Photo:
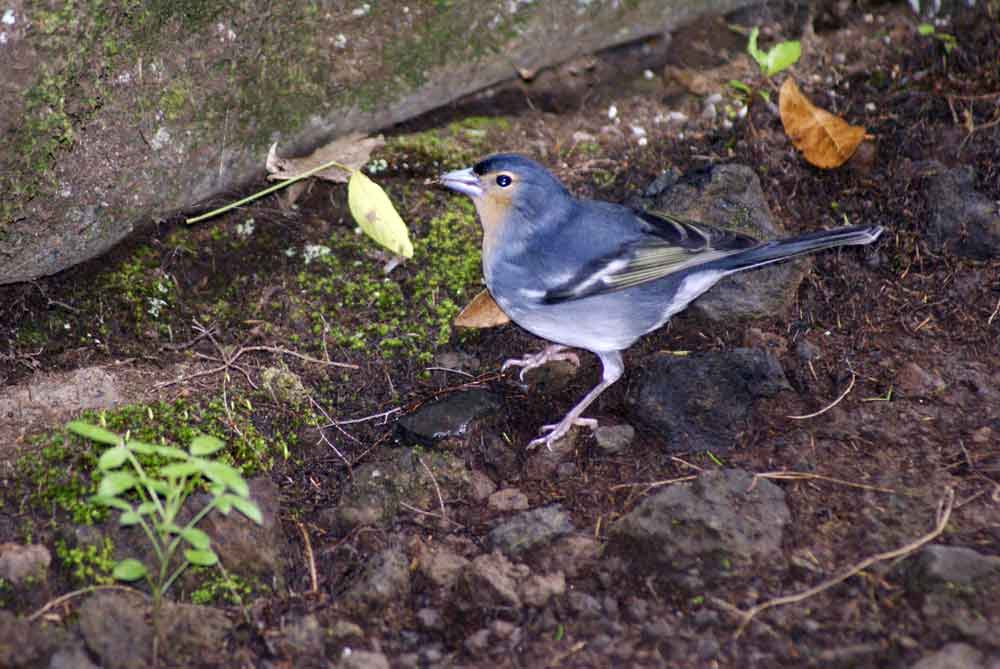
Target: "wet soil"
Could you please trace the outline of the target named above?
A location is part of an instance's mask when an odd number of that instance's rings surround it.
[[[250,351],[229,369],[208,374],[239,346],[281,347],[359,367],[351,372],[286,358],[306,389],[335,419],[358,421],[317,432],[296,422],[296,410],[275,397],[259,396],[248,416],[265,439],[292,431],[299,450],[267,471],[281,492],[289,559],[284,590],[263,595],[237,616],[240,626],[227,642],[236,666],[331,666],[348,646],[380,652],[393,662],[432,666],[908,666],[951,642],[962,641],[996,655],[996,639],[957,623],[962,611],[1000,625],[997,584],[962,591],[946,608],[935,596],[909,587],[902,569],[884,562],[808,599],[769,610],[744,628],[734,609],[804,590],[875,553],[897,549],[933,529],[939,502],[954,490],[955,508],[940,542],[1000,555],[1000,339],[1000,259],[959,255],[932,234],[931,163],[975,170],[975,191],[1000,204],[1000,24],[994,8],[981,5],[959,13],[937,31],[954,35],[958,43],[916,33],[917,18],[895,6],[828,8],[810,17],[733,17],[730,21],[771,21],[771,35],[802,35],[804,58],[793,72],[814,103],[866,128],[871,138],[861,155],[835,171],[812,168],[793,150],[771,105],[754,95],[744,116],[725,81],[735,79],[777,95],[740,54],[743,41],[717,19],[665,39],[587,58],[386,131],[390,137],[432,130],[474,116],[503,117],[505,124],[485,129],[485,151],[517,150],[545,162],[577,195],[623,202],[669,168],[688,172],[726,161],[751,165],[759,175],[774,217],[792,233],[859,222],[887,227],[875,253],[847,250],[818,256],[788,311],[755,322],[710,323],[685,313],[626,352],[626,365],[635,370],[654,352],[727,350],[769,337],[794,389],[758,404],[746,429],[727,453],[699,453],[645,428],[628,401],[634,373],[605,393],[593,412],[603,423],[635,425],[638,435],[625,451],[609,455],[582,433],[558,478],[531,476],[523,446],[597,381],[600,365],[590,356],[564,387],[543,393],[498,373],[501,362],[542,345],[513,325],[452,336],[433,353],[460,352],[479,360],[465,375],[428,374],[426,359],[318,341],[313,322],[295,310],[302,261],[283,250],[328,241],[331,230],[349,226],[343,187],[317,183],[293,210],[271,200],[187,231],[179,221],[163,221],[96,261],[47,280],[0,289],[0,381],[9,386],[96,365],[120,373],[123,396],[136,403],[244,392],[276,356],[264,350]],[[473,384],[501,397],[502,409],[446,445],[472,469],[492,472],[499,487],[517,486],[534,509],[559,501],[578,530],[603,542],[609,526],[634,508],[659,483],[718,468],[812,474],[811,480],[779,480],[794,519],[783,535],[784,564],[741,571],[699,593],[676,588],[666,576],[624,569],[597,558],[568,578],[567,591],[620,602],[595,616],[565,597],[541,610],[463,610],[424,581],[368,619],[337,608],[371,556],[387,547],[456,542],[481,549],[501,512],[471,498],[447,499],[449,524],[404,512],[389,525],[342,528],[318,520],[320,510],[337,507],[357,468],[397,457],[395,418]],[[391,155],[378,176],[418,238],[431,218],[457,205],[455,198],[426,184],[451,164],[417,152]],[[362,628],[363,636],[298,657],[274,641],[287,621],[307,614],[326,624],[347,616]],[[125,284],[111,280],[139,255],[152,263],[138,266],[171,282],[170,327],[136,316]],[[45,541],[66,516],[4,494],[0,541]],[[32,435],[59,427],[53,417],[13,424],[2,444],[6,476],[16,475],[17,458],[34,448]],[[704,98],[665,72],[665,66],[706,76],[725,97],[706,115]],[[499,468],[485,443],[500,436],[513,449],[510,462]],[[418,611],[430,605],[445,611],[447,625],[418,626]],[[74,586],[56,563],[48,592],[54,597]],[[7,609],[26,615],[41,603],[25,595],[5,602]],[[254,236],[234,245],[235,226],[254,218]],[[498,620],[518,627],[515,643],[490,626]],[[494,629],[488,643],[469,642],[483,628]],[[667,621],[670,633],[659,636],[650,621]],[[311,591],[310,555],[320,580]],[[394,272],[414,273],[419,257]],[[647,604],[625,610],[638,597]]]

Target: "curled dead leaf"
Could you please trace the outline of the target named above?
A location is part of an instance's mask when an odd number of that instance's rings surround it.
[[[487,290],[481,290],[458,315],[454,322],[454,326],[470,328],[485,328],[499,326],[507,323],[511,320],[498,306]]]
[[[331,161],[337,161],[352,170],[360,170],[368,161],[372,152],[386,144],[382,136],[369,137],[359,132],[338,138],[319,148],[307,156],[296,158],[279,158],[276,153],[276,144],[271,146],[265,164],[269,180],[287,180]],[[316,177],[339,183],[347,183],[351,173],[335,167],[315,173]]]
[[[813,105],[802,93],[793,79],[789,76],[780,88],[779,103],[779,110],[784,129],[794,145],[808,162],[818,167],[828,169],[838,167],[848,160],[854,153],[865,136],[865,128],[858,126],[852,126],[843,119]]]

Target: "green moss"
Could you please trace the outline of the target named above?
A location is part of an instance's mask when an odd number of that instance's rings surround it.
[[[204,579],[199,587],[191,592],[190,599],[192,604],[209,606],[228,605],[240,606],[246,604],[254,594],[267,590],[262,585],[254,580],[249,580],[214,568],[210,569],[198,567],[191,570],[200,579]]]
[[[491,133],[495,131],[501,133],[509,129],[510,123],[507,119],[500,117],[469,117],[460,121],[450,123],[447,127],[392,137],[388,141],[383,153],[391,161],[433,165],[438,168],[449,169],[468,166],[472,162],[489,152],[494,143]]]
[[[110,539],[104,538],[100,544],[82,545],[70,548],[63,539],[57,540],[55,544],[57,558],[63,567],[68,570],[73,581],[79,585],[87,586],[92,585],[109,585],[115,582],[112,573],[115,562],[112,556],[113,546]]]
[[[141,247],[115,269],[102,275],[99,280],[99,293],[116,302],[120,308],[114,311],[130,314],[132,319],[130,326],[135,333],[141,333],[149,324],[156,324],[160,330],[166,330],[166,323],[176,297],[174,283],[172,277],[160,268],[159,254],[149,247]]]
[[[279,456],[287,459],[297,442],[292,425],[287,434],[277,432],[268,438],[255,428],[253,404],[247,399],[230,397],[228,407],[220,400],[159,402],[127,406],[103,412],[86,411],[79,415],[80,419],[141,441],[186,446],[197,434],[210,434],[228,443],[218,457],[238,468],[245,476],[269,470]],[[63,429],[33,439],[34,449],[19,459],[15,466],[25,494],[33,506],[50,511],[55,518],[57,512],[68,514],[76,524],[94,524],[107,518],[107,509],[89,502],[100,480],[96,462],[106,447],[71,434]],[[154,457],[144,457],[139,460],[145,469],[154,472],[166,462]]]
[[[479,232],[471,202],[455,199],[447,212],[431,220],[424,235],[417,237],[412,265],[396,272],[399,278],[385,277],[380,264],[367,257],[373,248],[369,239],[344,231],[335,232],[329,243],[334,252],[312,261],[296,278],[306,300],[300,306],[312,321],[318,349],[321,336],[337,345],[358,350],[375,350],[389,357],[398,353],[429,361],[433,350],[448,342],[452,332],[451,323],[460,309],[477,290],[481,272]]]

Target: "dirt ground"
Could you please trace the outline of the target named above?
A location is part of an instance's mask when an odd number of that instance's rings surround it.
[[[484,153],[514,149],[546,163],[579,196],[623,202],[670,167],[685,173],[726,162],[750,165],[758,175],[775,219],[793,233],[862,222],[887,228],[875,252],[845,251],[818,255],[787,314],[721,326],[684,313],[627,352],[627,376],[603,396],[592,414],[604,423],[634,425],[637,437],[623,451],[608,454],[582,433],[556,475],[539,475],[523,446],[595,383],[600,367],[591,355],[562,388],[523,388],[498,369],[503,360],[538,349],[542,343],[510,324],[399,350],[325,335],[323,318],[361,325],[379,308],[413,310],[418,289],[410,282],[397,303],[374,293],[360,302],[307,282],[308,266],[286,249],[327,244],[334,262],[378,265],[387,259],[360,241],[347,250],[330,242],[352,236],[343,186],[317,184],[291,209],[272,199],[188,230],[179,220],[151,222],[145,232],[103,258],[47,280],[0,289],[0,380],[8,389],[97,366],[112,375],[118,403],[222,401],[229,439],[245,438],[249,424],[262,441],[293,448],[257,468],[278,486],[287,560],[282,587],[226,610],[235,622],[222,659],[205,666],[335,666],[348,648],[373,652],[394,666],[912,666],[955,642],[971,645],[980,666],[999,661],[1000,575],[973,586],[915,587],[904,560],[888,555],[820,593],[763,612],[745,626],[739,610],[815,586],[869,557],[905,547],[933,530],[941,505],[953,491],[952,515],[936,543],[1000,554],[1000,257],[971,251],[957,231],[942,239],[939,174],[965,165],[975,171],[970,189],[992,207],[994,245],[1000,231],[1000,14],[994,2],[960,10],[932,36],[917,34],[919,19],[900,6],[833,4],[814,13],[731,16],[728,24],[765,25],[762,44],[795,36],[803,40],[803,59],[791,72],[816,104],[866,128],[871,138],[851,163],[832,171],[810,167],[791,146],[773,107],[754,95],[744,116],[730,79],[777,96],[777,84],[764,81],[742,54],[746,38],[715,18],[660,40],[581,60],[389,130],[378,180],[393,198],[416,239],[430,234],[429,221],[462,204],[429,180]],[[559,502],[579,532],[604,546],[610,527],[668,481],[715,469],[804,473],[799,480],[776,477],[792,515],[781,540],[782,560],[739,570],[694,592],[608,553],[593,557],[531,555],[522,559],[532,570],[567,560],[565,593],[541,607],[466,607],[425,579],[415,579],[402,596],[361,614],[341,602],[376,553],[399,545],[416,566],[422,546],[447,545],[468,556],[487,553],[489,532],[510,513],[471,495],[436,497],[430,508],[397,514],[387,523],[346,525],[327,519],[345,500],[359,469],[399,458],[395,419],[473,385],[499,396],[501,409],[440,447],[501,489],[517,487],[532,510]],[[657,351],[721,351],[769,341],[793,389],[759,403],[729,452],[692,452],[645,426],[629,401],[638,368]],[[71,515],[56,503],[33,503],[24,457],[40,451],[76,406],[70,397],[51,407],[1,418],[0,453],[4,460],[0,542],[54,544]],[[0,599],[7,609],[23,616],[79,585],[64,562],[54,560],[44,597],[22,592]],[[349,643],[329,634],[309,651],[276,640],[307,615],[326,629],[344,618],[361,628]],[[263,370],[282,365],[301,381],[304,403],[259,388]],[[465,375],[430,373],[444,354],[459,354]],[[73,628],[72,600],[47,623]],[[453,145],[424,140],[455,126],[463,129]],[[420,254],[389,276],[418,277]],[[348,305],[321,314],[308,295]],[[168,314],[153,317],[155,290],[162,290]],[[472,280],[454,298],[462,302],[482,289]],[[300,356],[359,366],[354,370],[314,364]],[[500,465],[490,439],[510,445]],[[706,114],[706,95],[713,90],[723,96]],[[426,609],[438,611],[445,622],[431,625]],[[484,116],[503,122],[461,124]],[[241,237],[248,218],[255,232]]]

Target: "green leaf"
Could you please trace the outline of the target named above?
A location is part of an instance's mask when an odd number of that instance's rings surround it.
[[[348,183],[348,204],[353,217],[363,231],[380,244],[397,254],[409,258],[413,256],[413,249],[406,226],[383,189],[361,172],[353,171]]]
[[[132,508],[131,505],[116,497],[111,497],[100,495],[95,495],[90,498],[91,502],[105,506],[113,507],[124,512],[131,512]]]
[[[189,458],[189,454],[185,451],[179,448],[168,446],[156,445],[154,448],[154,453],[163,457],[175,459],[185,460]]]
[[[224,485],[241,497],[248,497],[249,493],[248,486],[242,477],[238,470],[227,464],[220,462],[200,460],[201,470],[205,475],[214,482]]]
[[[136,453],[143,455],[150,455],[155,453],[157,446],[149,443],[129,439],[126,443],[128,449]]]
[[[135,511],[128,511],[122,513],[119,518],[119,524],[123,526],[128,526],[135,525],[141,522],[141,515]]]
[[[801,55],[801,44],[797,41],[788,41],[779,43],[765,53],[758,48],[758,41],[759,29],[755,27],[751,31],[748,41],[747,52],[757,63],[764,76],[770,77],[797,62]]]
[[[211,540],[208,534],[197,528],[190,527],[180,530],[180,536],[196,549],[207,550],[211,544]]]
[[[262,514],[257,504],[251,500],[234,495],[228,494],[221,496],[215,500],[215,505],[217,509],[224,514],[228,514],[231,509],[235,508],[248,518],[258,524],[262,524]]]
[[[109,445],[116,446],[121,442],[121,438],[116,434],[97,426],[81,421],[73,421],[67,424],[67,429],[78,435],[91,440]]]
[[[746,84],[738,80],[730,80],[728,83],[729,86],[749,96],[752,92],[752,89]]]
[[[185,558],[191,563],[198,566],[214,566],[218,561],[218,557],[212,550],[201,550],[189,549],[184,551]]]
[[[251,500],[238,497],[232,497],[232,506],[234,507],[250,519],[259,525],[262,523],[262,514],[256,503]]]
[[[114,471],[107,474],[102,478],[98,487],[98,496],[103,497],[115,497],[124,492],[132,488],[138,483],[138,479],[132,474],[128,472]]]
[[[141,504],[136,508],[136,512],[142,515],[149,515],[157,510],[156,504],[152,501],[146,501]]]
[[[917,26],[917,30],[920,35],[925,36],[933,35],[935,31],[933,25],[927,23],[923,23]]]
[[[101,456],[98,462],[98,468],[103,471],[115,469],[122,465],[127,459],[129,452],[124,446],[118,445],[106,450]]]
[[[168,496],[175,488],[165,481],[158,479],[147,479],[144,484],[149,490],[163,496]]]
[[[124,581],[133,581],[141,578],[145,576],[147,572],[145,566],[140,562],[131,558],[127,558],[117,563],[113,569],[112,574],[116,579]]]
[[[189,450],[192,455],[199,456],[204,456],[212,454],[225,447],[225,443],[221,440],[211,435],[199,435],[192,440]]]
[[[759,28],[755,27],[751,31],[748,41],[747,50],[748,54],[756,61],[762,71],[765,70],[766,54],[758,49],[758,42]]]
[[[767,53],[767,66],[765,75],[769,77],[789,67],[798,61],[801,55],[801,45],[799,41],[786,41],[776,45]]]
[[[162,476],[176,478],[183,478],[200,472],[202,468],[196,463],[189,461],[167,465],[161,468],[160,473]]]

